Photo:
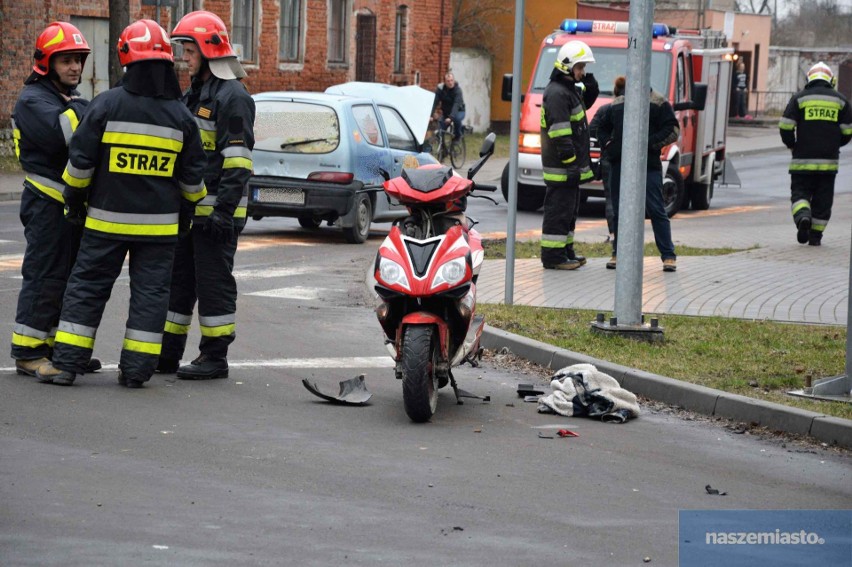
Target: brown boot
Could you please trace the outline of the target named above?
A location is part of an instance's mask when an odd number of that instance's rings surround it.
[[[35,377],[37,371],[41,366],[50,362],[47,358],[43,357],[42,358],[25,360],[16,359],[15,363],[17,374],[31,376]]]
[[[606,268],[609,269],[616,269],[617,267],[617,260],[616,255],[613,255],[610,259],[606,264]]]
[[[41,383],[47,383],[65,386],[72,386],[76,376],[74,373],[68,371],[64,371],[54,367],[52,362],[48,362],[36,369],[36,376]]]

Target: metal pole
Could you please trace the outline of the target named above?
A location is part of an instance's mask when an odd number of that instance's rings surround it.
[[[523,28],[525,4],[525,0],[516,0],[515,5],[514,40],[513,73],[511,108],[509,175],[508,176],[508,206],[504,301],[505,305],[513,305],[514,270],[516,231],[517,196],[518,150],[520,109],[521,101],[521,84],[523,41]]]
[[[852,320],[852,244],[850,247],[850,268],[848,292],[847,315],[847,331],[846,350],[845,373],[845,387],[844,392],[848,395],[852,395],[852,357],[849,356],[852,351],[852,334],[850,324]]]
[[[614,306],[618,325],[641,325],[645,200],[647,160],[651,49],[654,0],[639,0],[630,3],[627,67],[627,80],[625,98],[618,227],[618,268],[616,274]]]
[[[160,23],[160,14],[161,0],[157,0],[156,3],[156,21],[159,25]]]

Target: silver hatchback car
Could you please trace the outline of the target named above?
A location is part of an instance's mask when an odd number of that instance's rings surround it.
[[[255,146],[253,152],[254,172],[248,183],[248,215],[255,220],[268,216],[294,217],[304,228],[316,228],[323,221],[340,226],[347,242],[362,243],[368,238],[371,222],[388,222],[407,215],[406,209],[398,204],[391,204],[382,192],[363,189],[364,185],[382,183],[382,169],[393,177],[399,175],[402,169],[436,163],[424,141],[433,94],[416,86],[422,93],[399,87],[370,83],[349,83],[328,89],[356,93],[363,96],[309,92],[269,92],[256,94]]]

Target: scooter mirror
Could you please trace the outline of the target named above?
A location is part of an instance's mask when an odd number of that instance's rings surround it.
[[[483,141],[479,154],[480,158],[493,153],[496,139],[496,134],[492,132],[486,136],[486,137]]]

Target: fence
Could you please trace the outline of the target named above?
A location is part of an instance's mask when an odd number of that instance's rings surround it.
[[[780,117],[783,113],[789,100],[795,93],[791,92],[777,91],[751,91],[748,96],[748,103],[747,107],[750,113],[756,116],[769,117]]]

